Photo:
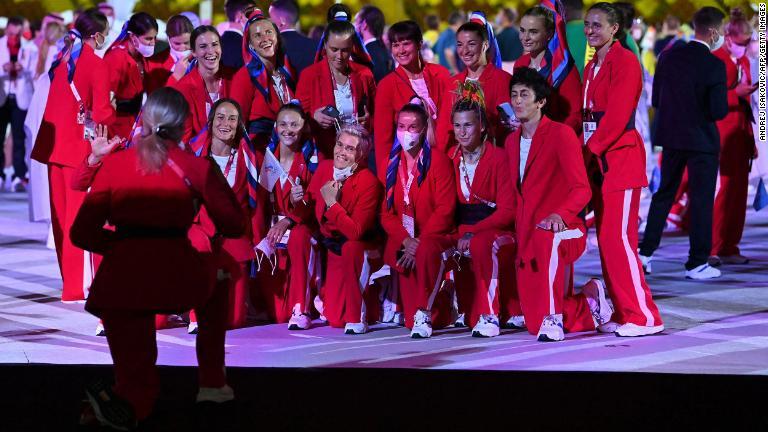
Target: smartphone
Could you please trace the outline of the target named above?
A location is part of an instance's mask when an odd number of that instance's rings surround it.
[[[500,116],[503,121],[511,120],[513,121],[517,121],[517,118],[512,107],[509,102],[505,102],[497,106],[497,110]]]
[[[328,104],[321,112],[326,115],[337,119],[340,117],[340,113],[336,107],[329,105]]]

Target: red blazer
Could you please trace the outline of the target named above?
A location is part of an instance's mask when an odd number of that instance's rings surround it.
[[[509,132],[505,127],[501,126],[498,111],[496,107],[505,102],[510,102],[510,87],[511,75],[504,71],[490,64],[485,67],[480,77],[479,83],[483,91],[486,104],[486,114],[490,127],[489,138],[494,139],[498,146],[502,146]],[[442,111],[446,114],[439,118],[441,125],[438,129],[447,131],[449,143],[448,148],[456,145],[453,129],[452,119],[450,114],[457,97],[455,93],[449,92],[450,97],[442,99],[448,106]],[[456,89],[458,85],[466,80],[469,71],[465,70],[452,78],[451,89]]]
[[[140,70],[135,59],[131,56],[124,42],[110,48],[104,56],[104,61],[107,65],[109,70],[110,84],[110,91],[114,92],[115,99],[118,101],[128,101],[141,96],[144,91],[144,84]],[[123,138],[128,138],[135,121],[138,114],[138,110],[135,112],[116,112],[117,117],[109,132],[109,136],[119,136]],[[146,70],[146,62],[144,62],[144,67]]]
[[[591,191],[582,157],[582,147],[579,139],[569,126],[552,121],[544,115],[533,137],[522,180],[519,173],[520,157],[520,139],[522,128],[508,136],[505,146],[513,181],[515,185],[516,208],[515,229],[521,259],[528,260],[534,257],[530,240],[537,224],[543,219],[553,213],[560,215],[569,229],[583,227],[584,223],[579,214],[591,199]]]
[[[182,93],[190,106],[190,115],[185,123],[185,132],[182,138],[183,142],[188,143],[191,139],[195,137],[205,128],[208,119],[207,107],[210,108],[213,104],[197,67],[192,70],[173,86]],[[230,97],[231,91],[231,86],[235,71],[224,66],[220,66],[219,72],[219,76],[222,81],[220,89],[220,98]]]
[[[409,195],[411,204],[414,206],[416,238],[426,235],[446,235],[451,233],[455,227],[454,215],[456,207],[456,193],[452,163],[442,151],[432,150],[430,166],[424,179],[420,186],[415,178],[412,184]],[[393,266],[396,261],[396,252],[401,249],[402,243],[409,235],[403,226],[402,215],[405,211],[404,192],[398,171],[398,177],[394,186],[394,202],[392,208],[387,209],[386,201],[382,204],[381,217],[381,223],[388,236],[384,257],[385,262]],[[401,164],[405,164],[405,158],[401,156]]]
[[[186,234],[192,223],[196,212],[193,203],[193,193],[178,174],[165,164],[157,174],[142,175],[137,168],[138,158],[136,149],[132,148],[107,157],[71,228],[71,239],[77,246],[103,255],[103,260],[93,282],[86,309],[97,314],[105,308],[162,312],[178,312],[202,305],[209,296],[213,285],[215,272],[208,268],[203,256],[193,248]],[[243,234],[245,223],[239,203],[217,167],[209,160],[197,157],[177,148],[171,148],[168,155],[184,172],[196,194],[208,208],[210,216],[221,234],[228,237],[237,237]],[[106,221],[116,227],[116,233],[103,228]]]
[[[746,77],[747,82],[751,82],[751,71],[749,61],[746,56],[739,59],[735,62],[727,51],[725,47],[722,47],[712,53],[724,63],[726,71],[726,82],[728,89],[727,93],[728,107],[728,114],[721,120],[717,121],[717,125],[721,139],[721,143],[725,142],[725,139],[735,132],[742,132],[746,135],[752,135],[751,120],[748,116],[749,104],[748,100],[740,99],[734,90],[739,83],[738,69],[741,68],[742,72]]]
[[[310,119],[310,123],[317,145],[319,153],[326,159],[332,159],[336,136],[335,128],[324,129],[313,119],[314,111],[329,105],[335,106],[334,88],[329,64],[326,60],[315,63],[303,70],[297,87],[296,96],[301,102],[303,108]],[[351,73],[350,78],[352,82],[351,86],[353,100],[359,117],[363,115],[363,106],[373,120],[374,112],[374,101],[376,94],[376,84],[371,70],[365,66],[350,61]],[[367,129],[373,131],[370,120]]]
[[[238,70],[233,79],[231,93],[231,97],[240,104],[245,126],[248,127],[250,121],[262,119],[274,122],[282,103],[274,88],[274,84],[271,75],[267,77],[269,96],[268,102],[252,83],[247,67],[243,66]],[[253,136],[255,145],[259,150],[263,150],[271,138],[271,134],[266,134],[262,136]],[[289,98],[293,99],[294,95],[288,86],[289,94]]]
[[[83,138],[83,126],[76,123],[79,107],[67,79],[67,64],[63,62],[56,68],[50,88],[48,99],[43,118],[31,157],[39,162],[46,164],[50,163],[70,167],[77,167],[91,153],[90,143]],[[104,72],[108,69],[103,59],[97,56],[89,45],[84,44],[76,65],[73,82],[87,109],[92,111],[93,120],[98,124],[103,124],[111,127],[115,120],[115,111],[110,103],[108,75]]]
[[[160,88],[167,86],[174,86],[178,81],[173,77],[172,70],[175,65],[175,61],[170,54],[170,50],[165,50],[145,59],[145,73],[144,84],[147,95]]]
[[[329,159],[320,163],[310,183],[305,200],[309,206],[314,205],[314,215],[320,226],[320,233],[326,237],[333,237],[341,234],[349,240],[360,241],[375,228],[382,194],[382,187],[374,175],[366,168],[361,166],[342,184],[340,200],[328,210],[320,192],[320,188],[333,178],[333,162]],[[298,212],[311,210],[300,202]]]
[[[647,186],[644,144],[640,135],[634,126],[635,112],[642,90],[642,81],[641,68],[636,56],[630,51],[622,47],[620,43],[614,42],[606,56],[597,76],[590,80],[597,56],[590,61],[584,70],[585,82],[587,101],[593,103],[592,111],[605,113],[587,144],[588,150],[596,156],[604,177],[603,190],[612,191],[637,188]]]
[[[402,66],[398,66],[395,70],[386,75],[378,84],[374,122],[374,138],[376,163],[377,167],[387,163],[390,151],[395,138],[397,113],[416,95]],[[454,90],[451,78],[447,69],[438,64],[426,63],[422,72],[430,94],[438,109],[438,121],[444,116],[450,116],[450,111],[445,114],[446,104],[442,101],[450,96],[450,92]],[[435,131],[437,143],[431,143],[433,149],[437,148],[445,152],[447,148],[447,137],[448,131],[443,128]],[[382,180],[385,173],[378,173]],[[436,122],[435,126],[442,126]]]
[[[578,71],[578,68],[574,66],[561,84],[559,88],[553,91],[548,101],[546,108],[546,115],[556,122],[564,123],[572,128],[579,135],[582,129],[582,107],[583,103],[582,84]],[[530,67],[531,55],[528,52],[515,61],[515,67]]]
[[[458,224],[458,237],[468,233],[474,233],[486,230],[509,231],[513,229],[516,212],[514,188],[514,183],[509,171],[509,164],[506,151],[502,148],[494,146],[491,142],[486,142],[484,152],[479,161],[471,185],[471,200],[467,201],[461,187],[465,180],[460,170],[461,157],[458,151],[453,155],[453,161],[457,201],[457,205],[468,204],[484,204],[479,198],[496,204],[496,209],[491,215],[473,225]]]
[[[265,200],[265,204],[261,207],[265,224],[269,226],[272,217],[275,213],[286,216],[291,219],[297,224],[301,223],[314,225],[315,219],[311,212],[306,209],[302,202],[298,203],[298,207],[294,207],[290,200],[291,183],[287,181],[284,187],[279,180],[273,189],[274,203],[272,203],[268,195]],[[298,177],[301,184],[306,194],[313,175],[309,170],[303,155],[300,151],[294,154],[294,159],[288,174],[293,181]],[[280,147],[279,144],[274,153],[276,158],[279,160]],[[308,203],[307,198],[304,199]]]

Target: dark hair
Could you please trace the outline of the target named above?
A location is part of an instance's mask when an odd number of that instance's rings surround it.
[[[329,24],[333,22],[337,21],[336,14],[342,12],[346,15],[347,21],[351,23],[353,15],[351,10],[348,6],[341,3],[334,3],[328,8],[326,19]]]
[[[516,21],[517,17],[517,12],[513,9],[508,7],[504,7],[500,9],[501,12],[504,16],[510,23],[514,23]]]
[[[271,3],[270,7],[280,11],[285,14],[288,18],[291,24],[295,24],[299,20],[300,12],[300,8],[298,4],[295,0],[276,0]]]
[[[584,4],[583,0],[562,0],[562,3],[566,10],[566,19],[570,20],[572,17],[569,15],[572,13],[576,14],[582,12],[584,8]]]
[[[381,39],[385,25],[385,18],[383,12],[378,7],[367,5],[359,10],[359,19],[365,22],[375,38]]]
[[[458,93],[465,96],[460,96],[453,105],[451,115],[451,123],[456,113],[465,112],[474,112],[479,120],[484,129],[481,141],[487,141],[489,134],[489,123],[487,117],[484,99],[484,93],[481,86],[477,82],[467,81],[459,84]]]
[[[350,8],[344,4],[336,3],[331,6],[328,10],[327,15],[328,24],[325,31],[326,33],[326,37],[332,34],[340,36],[355,35],[355,28],[351,21],[352,15]],[[346,20],[337,18],[336,15],[342,13],[346,16]]]
[[[458,34],[463,32],[467,32],[474,33],[483,41],[488,41],[488,35],[486,27],[476,22],[466,22],[460,26],[456,33]]]
[[[14,25],[21,26],[23,27],[25,19],[23,17],[19,16],[14,16],[9,18],[8,17],[7,25]]]
[[[290,111],[294,112],[298,114],[307,122],[307,117],[305,112],[300,104],[296,103],[286,103],[281,106],[277,112],[275,118],[279,117],[281,113],[286,111]]]
[[[670,30],[677,30],[680,26],[680,20],[677,16],[673,15],[667,15],[664,21],[664,23],[668,26]]]
[[[717,8],[709,6],[705,6],[697,11],[693,16],[693,26],[695,31],[700,33],[705,31],[710,28],[715,28],[720,27],[725,17],[725,14]]]
[[[244,12],[245,9],[255,6],[255,3],[251,0],[227,0],[224,7],[227,18],[229,22],[234,22],[238,12]]]
[[[233,147],[238,147],[244,135],[245,129],[241,108],[238,102],[230,98],[221,98],[213,104],[209,112],[207,122],[207,129],[210,133],[211,138],[213,135],[213,123],[216,111],[222,104],[229,103],[235,107],[238,115],[238,123],[235,134]]]
[[[552,11],[542,6],[534,6],[523,13],[522,17],[529,16],[542,18],[543,20],[545,31],[550,35],[554,34],[555,30],[555,24],[554,17]]]
[[[730,10],[730,15],[728,24],[726,25],[725,34],[732,36],[745,35],[752,35],[752,27],[741,9],[737,7],[735,7]]]
[[[158,31],[158,24],[154,17],[144,12],[139,12],[131,16],[127,23],[127,30],[137,36],[141,36],[152,30]]]
[[[448,19],[448,23],[452,26],[464,21],[465,17],[462,11],[454,11],[449,15]]]
[[[610,3],[604,2],[600,2],[591,6],[588,10],[589,13],[594,10],[604,13],[608,22],[611,26],[618,24],[619,28],[617,32],[614,36],[614,39],[619,40],[624,40],[626,33],[623,23],[623,14],[619,8]]]
[[[285,44],[283,40],[280,32],[276,24],[272,21],[261,15],[261,17],[254,20],[249,27],[248,34],[243,36],[250,42],[250,32],[253,27],[253,25],[259,22],[264,21],[268,22],[272,27],[275,33],[277,42],[277,47],[275,50],[275,58],[277,65],[275,66],[283,66],[284,62],[285,54]],[[257,10],[255,9],[249,13],[251,14],[249,20],[255,16],[259,16],[253,13]]]
[[[408,102],[410,103],[405,104],[398,112],[397,117],[398,119],[401,114],[410,113],[418,116],[420,120],[425,127],[429,126],[429,116],[425,108],[421,104]]]
[[[201,25],[194,29],[191,34],[190,39],[190,45],[192,50],[195,51],[195,43],[197,38],[203,34],[208,33],[214,33],[220,41],[220,36],[216,28],[212,26],[208,25]]]
[[[515,68],[510,83],[509,92],[510,94],[514,85],[522,85],[532,90],[535,95],[535,101],[538,102],[544,99],[548,99],[552,90],[546,80],[539,72],[534,69],[526,67]]]
[[[417,23],[411,20],[396,22],[388,29],[388,39],[390,44],[407,40],[409,40],[419,44],[423,42],[423,36],[420,28]]]
[[[83,39],[91,37],[95,34],[105,32],[108,27],[108,21],[105,15],[96,8],[89,8],[78,15],[74,25],[75,29],[80,33]]]
[[[438,30],[440,25],[440,20],[438,16],[434,14],[430,14],[425,17],[424,20],[426,28],[430,29],[431,30]]]
[[[627,2],[616,2],[612,4],[621,12],[622,18],[622,22],[621,26],[625,32],[631,28],[633,21],[636,15],[636,11],[635,7],[631,4]]]
[[[183,15],[173,15],[168,21],[166,27],[166,33],[169,38],[178,36],[187,33],[191,33],[194,29],[193,25],[187,17]]]

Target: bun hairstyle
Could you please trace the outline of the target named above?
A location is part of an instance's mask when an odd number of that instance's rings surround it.
[[[594,10],[604,13],[608,22],[611,26],[618,24],[618,29],[614,37],[615,40],[623,40],[626,36],[626,31],[623,23],[624,15],[617,7],[610,3],[604,2],[599,2],[589,8],[588,13]]]
[[[97,8],[90,8],[79,14],[74,24],[74,28],[80,35],[81,39],[87,39],[97,33],[102,33],[106,31],[108,27],[108,21],[105,15]]]
[[[743,11],[737,7],[733,7],[730,11],[729,21],[726,26],[725,30],[725,34],[731,36],[738,36],[751,35],[753,30]]]
[[[142,134],[137,147],[140,169],[145,173],[158,173],[167,160],[168,147],[177,145],[183,135],[184,127],[184,122],[189,113],[189,106],[182,94],[171,87],[164,87],[152,93],[147,99],[142,112],[142,119],[143,123]]]
[[[484,130],[482,138],[483,142],[488,139],[488,122],[486,112],[486,104],[483,91],[479,83],[472,81],[465,81],[458,84],[456,93],[458,97],[452,108],[451,119],[458,113],[463,112],[472,112],[476,113],[478,119],[481,123]]]
[[[435,143],[434,123],[427,109],[427,104],[420,96],[414,96],[407,104],[402,107],[398,113],[398,115],[405,113],[410,113],[419,117],[426,129],[425,130],[424,138],[430,143]]]
[[[351,21],[352,19],[352,14],[349,7],[340,3],[332,5],[329,9],[327,14],[328,24],[326,28],[326,35],[333,34],[341,36],[354,35],[355,33],[355,28]]]

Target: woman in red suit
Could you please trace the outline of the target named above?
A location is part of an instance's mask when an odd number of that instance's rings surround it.
[[[383,259],[392,269],[393,283],[397,284],[402,303],[406,327],[412,329],[411,338],[427,338],[431,336],[433,327],[441,328],[451,323],[449,303],[446,295],[438,295],[442,284],[446,262],[440,255],[454,244],[450,235],[454,228],[454,214],[456,203],[454,179],[452,163],[444,153],[432,149],[427,136],[428,112],[422,105],[408,104],[401,108],[397,118],[397,131],[390,153],[386,173],[385,201],[381,212],[381,222],[388,236]]]
[[[437,119],[450,114],[450,104],[444,101],[454,89],[448,70],[438,64],[425,62],[420,55],[423,42],[422,31],[414,21],[402,21],[392,25],[387,32],[393,58],[400,65],[380,81],[378,85],[374,119],[375,141],[375,158],[378,177],[383,181],[385,178],[388,159],[397,128],[397,119],[400,109],[414,98],[418,97],[427,102],[430,122],[437,123]],[[447,124],[441,129],[436,130],[436,142],[432,143],[435,148],[446,151],[448,129]]]
[[[157,21],[150,15],[142,11],[133,15],[125,24],[119,36],[106,53],[103,59],[109,68],[110,86],[110,91],[114,94],[116,106],[117,118],[109,132],[122,138],[129,138],[140,111],[145,91],[146,76],[148,72],[147,59],[153,55],[158,29]]]
[[[202,151],[203,143],[195,138],[205,130],[210,110],[214,102],[221,98],[230,97],[231,84],[236,71],[221,65],[221,43],[219,34],[214,27],[203,25],[194,29],[190,37],[190,41],[194,58],[191,69],[174,87],[182,93],[190,106],[190,114],[186,122],[183,142],[188,143],[194,152],[198,154]]]
[[[266,256],[269,265],[260,260],[258,276],[258,288],[265,297],[270,317],[280,323],[288,322],[288,330],[301,330],[311,328],[310,303],[311,286],[315,273],[317,259],[316,248],[312,246],[312,234],[317,231],[317,223],[304,195],[317,167],[317,156],[314,144],[308,136],[308,123],[301,107],[297,104],[287,104],[278,110],[274,136],[267,149],[281,165],[281,175],[271,191],[264,190],[270,197],[260,206],[262,221],[270,229],[257,247]]]
[[[200,138],[205,140],[202,155],[211,158],[222,173],[238,199],[242,210],[252,223],[248,225],[242,236],[230,239],[220,239],[207,206],[202,207],[189,233],[193,246],[200,252],[214,254],[227,275],[229,287],[229,311],[227,324],[229,328],[240,328],[246,324],[250,278],[249,263],[256,257],[252,245],[264,235],[264,226],[255,216],[259,203],[256,187],[257,175],[255,171],[260,164],[261,157],[256,154],[243,137],[242,119],[239,105],[232,99],[224,98],[214,102],[207,125],[207,133]],[[191,311],[188,333],[196,333],[198,326],[196,311]]]
[[[191,53],[190,37],[194,28],[191,22],[185,15],[175,15],[169,19],[166,25],[166,33],[170,47],[166,50],[156,54],[146,60],[147,72],[145,79],[145,87],[148,95],[159,88],[173,85],[183,78],[186,73],[192,58]]]
[[[351,59],[353,53],[358,52],[355,29],[347,15],[342,12],[326,28],[323,47],[318,60],[302,72],[296,95],[310,118],[311,127],[321,158],[332,159],[336,140],[336,127],[341,124],[360,124],[371,130],[370,120],[374,112],[374,103],[376,88],[374,77],[369,67]],[[327,107],[333,107],[339,114],[337,119],[328,114]]]
[[[489,127],[488,133],[491,140],[501,147],[509,131],[506,125],[501,125],[497,106],[509,101],[509,83],[512,76],[501,69],[501,60],[491,26],[487,22],[484,15],[480,12],[475,12],[470,15],[470,21],[462,25],[457,32],[457,50],[459,58],[464,62],[466,69],[453,77],[453,89],[460,83],[469,82],[477,82],[481,87],[484,98],[485,114]],[[444,116],[441,121],[449,124],[439,127],[449,129],[449,148],[457,143],[451,125],[452,120],[450,116]],[[451,98],[444,98],[446,102],[454,106],[458,96]],[[498,65],[493,61],[498,58]]]
[[[532,68],[516,68],[512,79],[511,102],[521,125],[508,139],[505,147],[514,184],[514,193],[517,204],[515,223],[518,250],[516,259],[517,283],[525,324],[530,334],[538,334],[538,341],[562,341],[565,333],[594,330],[596,325],[606,324],[611,318],[612,310],[606,299],[603,283],[595,278],[584,286],[581,294],[575,295],[573,289],[573,264],[582,254],[586,245],[586,230],[580,214],[590,199],[590,188],[583,162],[581,146],[575,133],[566,125],[552,121],[541,113],[551,89],[542,76]]]
[[[745,223],[749,173],[751,166],[751,160],[757,156],[751,125],[750,95],[757,89],[758,83],[751,83],[750,63],[745,53],[751,39],[752,27],[738,8],[734,8],[725,31],[725,45],[712,53],[725,64],[728,89],[728,101],[729,111],[725,118],[717,122],[721,142],[719,188],[716,195],[713,214],[713,238],[710,264],[716,266],[722,263],[731,264],[745,264],[749,262],[748,258],[741,255],[738,245],[741,240]]]
[[[159,391],[159,381],[155,365],[157,354],[154,319],[156,313],[177,313],[194,307],[200,316],[200,329],[197,339],[200,389],[196,400],[222,402],[233,398],[232,389],[227,386],[224,367],[224,349],[227,294],[226,283],[213,277],[215,261],[196,251],[187,235],[196,213],[196,204],[206,205],[211,219],[221,237],[236,238],[243,234],[245,223],[240,204],[215,164],[206,158],[197,158],[178,146],[188,108],[183,96],[169,87],[152,93],[144,108],[142,134],[136,146],[106,158],[72,226],[72,239],[79,246],[104,255],[85,309],[103,319],[108,342],[115,367],[115,385],[113,389],[101,384],[89,385],[87,393],[96,413],[104,423],[127,431],[150,414]],[[103,229],[107,220],[116,227],[114,231]],[[101,132],[96,139],[107,139]]]
[[[472,336],[483,337],[493,337],[499,334],[499,317],[502,311],[501,299],[505,299],[504,311],[511,323],[522,314],[516,293],[514,267],[508,265],[500,267],[499,263],[514,262],[515,243],[512,232],[515,214],[515,201],[506,153],[489,140],[489,130],[482,99],[482,91],[477,84],[466,83],[453,109],[452,116],[453,130],[458,146],[452,155],[454,176],[456,180],[457,221],[458,229],[455,236],[459,268],[454,271],[460,315],[459,321],[473,327]]]
[[[374,270],[372,263],[378,245],[375,238],[375,229],[381,201],[381,185],[374,175],[365,167],[372,141],[366,129],[361,125],[342,125],[335,147],[333,160],[321,161],[310,183],[305,200],[299,204],[313,209],[319,227],[320,244],[326,253],[325,279],[320,292],[321,302],[315,303],[332,327],[344,327],[345,334],[360,334],[368,331],[367,322],[374,320],[380,310],[378,306],[366,304],[365,300],[370,276]]]
[[[596,54],[584,69],[584,142],[591,160],[588,164],[593,172],[593,198],[599,247],[604,276],[616,311],[613,319],[618,326],[615,333],[620,336],[641,336],[662,332],[664,327],[648,286],[637,254],[638,232],[638,213],[641,188],[647,186],[644,145],[641,137],[634,126],[634,112],[642,91],[641,69],[637,57],[618,42],[624,36],[616,34],[620,31],[620,12],[611,4],[600,2],[590,8],[585,19],[585,32],[589,45],[596,49]]]
[[[233,80],[231,96],[243,107],[244,120],[249,134],[257,149],[263,150],[271,138],[277,112],[282,106],[292,100],[295,92],[295,74],[291,72],[278,30],[275,24],[266,18],[259,9],[255,8],[245,26],[243,44],[244,67],[239,69]]]
[[[105,76],[106,66],[103,60],[95,54],[94,49],[104,45],[107,32],[107,18],[96,9],[90,9],[79,15],[74,28],[66,37],[67,45],[50,69],[51,86],[48,100],[32,156],[37,161],[48,165],[51,202],[52,225],[58,260],[63,282],[62,301],[80,301],[86,298],[91,280],[92,265],[90,256],[71,244],[69,233],[71,224],[85,196],[84,192],[74,190],[71,184],[74,171],[90,153],[90,146],[85,136],[95,134],[95,124],[111,125],[115,119],[115,112],[110,102],[109,80]]]
[[[515,67],[526,67],[536,69],[554,87],[546,109],[547,116],[557,122],[564,123],[572,128],[577,134],[581,133],[582,123],[581,125],[582,86],[577,68],[572,65],[565,74],[562,82],[556,83],[555,68],[551,63],[553,54],[548,50],[548,45],[557,32],[553,11],[543,6],[535,6],[524,13],[521,19],[520,30],[520,37],[524,53],[515,63]],[[559,39],[559,44],[566,44],[566,38],[563,34]]]

